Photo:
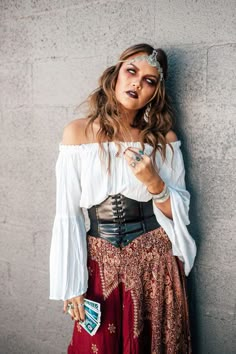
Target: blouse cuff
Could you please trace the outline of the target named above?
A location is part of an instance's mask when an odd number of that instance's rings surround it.
[[[172,250],[174,256],[178,256],[179,259],[184,262],[184,267],[186,276],[188,275],[193,265],[196,254],[196,246],[195,242],[189,233],[186,226],[190,223],[188,215],[189,207],[189,203],[190,195],[188,191],[184,190],[179,191],[169,186],[170,196],[172,215],[172,220],[165,216],[162,212],[156,205],[153,200],[154,213],[158,219],[156,220],[161,220],[161,225],[166,232],[172,244]]]
[[[87,291],[88,274],[87,267],[87,256],[86,233],[84,222],[82,215],[71,217],[67,217],[55,216],[53,227],[51,248],[50,253],[50,299],[59,300],[67,300],[83,294]]]

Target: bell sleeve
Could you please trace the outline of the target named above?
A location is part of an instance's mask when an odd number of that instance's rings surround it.
[[[56,213],[53,224],[51,245],[50,254],[50,299],[57,300],[66,300],[84,294],[87,289],[88,274],[87,267],[87,255],[86,232],[84,215],[80,206],[81,189],[80,182],[80,168],[79,153],[73,149],[73,146],[67,145],[60,145],[58,158],[56,164]]]
[[[181,141],[172,142],[172,146],[174,150],[174,157],[170,147],[167,144],[166,153],[166,159],[161,166],[159,171],[159,175],[169,188],[173,221],[164,215],[160,209],[156,205],[154,201],[153,202],[154,212],[157,219],[166,232],[172,244],[173,255],[178,256],[179,259],[184,262],[184,268],[186,276],[189,274],[194,262],[196,254],[196,245],[194,240],[189,233],[186,226],[190,224],[189,217],[190,193],[186,190],[185,179],[185,168],[182,153],[180,148],[181,144]]]

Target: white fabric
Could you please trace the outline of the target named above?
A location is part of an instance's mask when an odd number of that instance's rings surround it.
[[[104,151],[110,151],[111,161],[110,176],[107,172],[107,153],[103,157],[106,163],[101,163],[98,143],[75,145],[67,145],[59,144],[59,154],[56,165],[57,192],[56,203],[56,213],[53,226],[50,259],[50,299],[67,299],[86,293],[88,280],[87,261],[86,234],[84,215],[81,208],[88,208],[103,201],[110,195],[121,193],[126,197],[140,201],[147,201],[153,198],[146,188],[134,175],[123,156],[123,151],[129,146],[141,148],[141,144],[137,142],[121,142],[121,153],[117,157],[117,147],[115,142],[103,143]],[[196,246],[186,227],[189,223],[188,213],[189,209],[190,195],[185,186],[185,172],[181,148],[181,140],[170,143],[175,151],[171,165],[172,153],[170,146],[166,144],[166,159],[163,163],[159,150],[156,154],[156,163],[161,177],[169,188],[171,201],[173,220],[165,216],[153,202],[154,210],[157,220],[166,232],[172,244],[173,254],[179,257],[184,263],[185,274],[188,275],[193,265],[196,253]],[[145,144],[145,153],[150,154],[152,150],[151,145]]]

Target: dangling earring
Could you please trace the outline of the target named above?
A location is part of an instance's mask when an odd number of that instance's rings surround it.
[[[151,108],[151,103],[149,103],[146,108],[144,114],[144,118],[145,122],[147,122],[148,124],[149,119],[149,115]]]

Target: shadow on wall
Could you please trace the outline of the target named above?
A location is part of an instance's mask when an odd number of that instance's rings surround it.
[[[183,113],[181,107],[181,103],[185,104],[183,100],[185,96],[186,92],[182,95],[179,88],[185,85],[181,82],[184,80],[185,60],[186,52],[178,48],[172,48],[167,51],[169,68],[168,69],[168,76],[166,84],[167,91],[171,99],[174,111],[175,121],[174,129],[178,137],[181,141],[181,148],[184,160],[186,172],[186,186],[191,195],[190,210],[189,216],[190,222],[188,229],[191,235],[195,240],[198,247],[200,241],[199,238],[201,226],[197,211],[200,205],[199,198],[199,192],[195,183],[191,179],[190,173],[191,157],[191,152],[188,148],[188,140],[189,138],[185,129],[185,125],[183,117]],[[193,354],[199,354],[199,349],[198,340],[199,335],[198,330],[197,302],[195,290],[196,288],[196,279],[194,270],[194,266],[190,274],[187,278],[187,283],[189,303],[190,321],[191,326],[192,344]],[[186,97],[186,101],[188,104],[188,97]]]

